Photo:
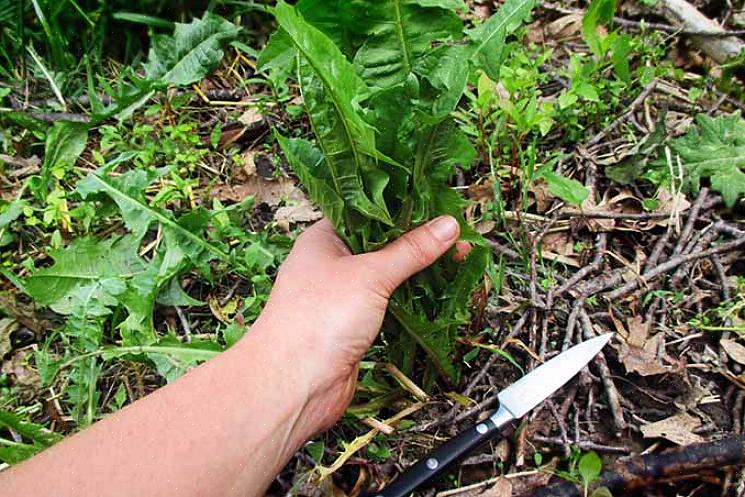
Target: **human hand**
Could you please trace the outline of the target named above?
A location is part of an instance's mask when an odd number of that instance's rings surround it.
[[[353,396],[359,362],[379,332],[390,297],[396,288],[408,278],[433,263],[455,243],[459,234],[459,227],[455,219],[449,216],[442,216],[406,234],[378,251],[353,256],[326,219],[319,221],[300,236],[280,270],[268,302],[259,318],[244,340],[246,344],[262,337],[271,343],[273,356],[281,361],[287,361],[285,373],[291,375],[306,398],[300,421],[300,438],[307,438],[333,424],[343,413]],[[464,258],[468,246],[458,243],[455,258]]]

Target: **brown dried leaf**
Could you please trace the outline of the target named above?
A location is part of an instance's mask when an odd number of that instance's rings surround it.
[[[536,203],[536,209],[538,213],[545,213],[551,206],[556,197],[550,193],[547,182],[542,179],[537,179],[530,188],[530,192],[533,196]]]
[[[0,362],[3,356],[8,353],[11,349],[11,343],[10,336],[13,331],[17,329],[18,323],[14,319],[10,318],[4,318],[0,320]]]
[[[467,197],[471,200],[482,205],[487,204],[495,200],[492,182],[488,180],[477,184],[470,185],[467,190]]]
[[[305,199],[295,205],[291,205],[280,207],[275,213],[275,220],[279,228],[287,232],[290,232],[290,225],[295,223],[316,221],[322,218],[323,214],[311,204],[309,200]]]
[[[547,27],[547,32],[554,38],[565,38],[574,36],[580,33],[582,27],[583,13],[572,13],[559,18],[552,22]]]
[[[496,480],[495,484],[479,495],[481,497],[511,497],[512,493],[512,484],[506,477],[500,477]]]
[[[291,200],[300,201],[305,198],[302,192],[294,183],[290,178],[281,177],[275,180],[268,180],[257,175],[248,178],[240,184],[235,185],[221,184],[214,187],[212,191],[212,195],[220,200],[225,200],[233,202],[239,202],[250,196],[254,196],[256,204],[265,203],[270,206],[277,206],[284,200]]]
[[[482,220],[475,223],[474,229],[480,234],[484,235],[489,233],[493,231],[496,226],[496,222],[493,220]]]
[[[661,360],[657,355],[660,346],[664,341],[664,337],[661,333],[649,338],[649,324],[643,322],[641,317],[634,317],[627,321],[628,334],[619,354],[619,358],[628,372],[635,372],[643,376],[647,376],[661,374],[669,372],[670,368],[662,364]]]
[[[745,346],[742,345],[734,340],[728,339],[720,339],[720,344],[729,357],[733,360],[740,364],[745,365]]]
[[[703,438],[692,431],[701,426],[701,420],[686,413],[681,413],[674,416],[641,427],[642,434],[646,438],[664,438],[674,443],[681,445],[686,445],[704,442]]]
[[[249,107],[238,119],[239,122],[247,126],[255,125],[263,120],[263,116],[259,112],[257,108],[253,107]]]

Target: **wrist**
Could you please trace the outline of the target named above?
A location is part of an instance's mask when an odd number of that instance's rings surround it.
[[[314,341],[302,341],[302,337],[318,336],[307,329],[300,330],[298,324],[283,321],[278,323],[260,318],[234,347],[243,362],[255,368],[258,363],[269,379],[267,384],[272,390],[282,391],[283,409],[293,417],[292,440],[298,447],[317,434],[329,428],[341,417],[353,394],[356,383],[356,374],[345,374],[341,368],[329,363],[322,349]],[[286,330],[294,330],[289,335]]]
[[[281,433],[287,433],[286,444],[291,455],[311,436],[317,431],[306,414],[314,396],[313,385],[308,381],[309,375],[305,368],[297,349],[282,341],[270,326],[257,322],[247,331],[246,335],[231,348],[228,352],[243,371],[241,377],[253,379],[246,387],[254,389],[260,384],[260,389],[265,392],[267,404],[271,403],[280,414],[276,420],[284,425]]]

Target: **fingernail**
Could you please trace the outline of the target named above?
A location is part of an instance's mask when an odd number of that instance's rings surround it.
[[[453,217],[445,215],[437,218],[430,222],[429,227],[432,233],[439,241],[446,242],[453,240],[457,236],[459,227],[457,222]]]

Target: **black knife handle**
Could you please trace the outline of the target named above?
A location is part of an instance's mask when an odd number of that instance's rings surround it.
[[[490,419],[486,419],[439,446],[422,459],[406,470],[394,481],[390,485],[379,492],[372,494],[372,497],[407,497],[420,486],[443,472],[449,465],[494,436],[500,430]]]

